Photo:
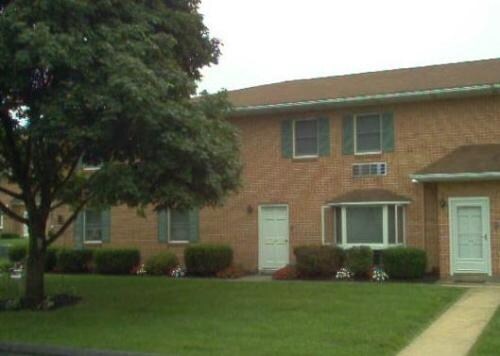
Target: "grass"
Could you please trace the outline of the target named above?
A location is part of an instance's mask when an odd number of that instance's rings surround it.
[[[51,293],[71,290],[84,298],[77,306],[64,308],[51,312],[0,312],[0,340],[93,348],[151,352],[180,355],[344,355],[392,355],[403,347],[460,295],[463,290],[422,284],[313,282],[235,282],[215,280],[175,280],[159,277],[109,277],[88,275],[74,276],[50,275],[47,280]]]
[[[500,348],[500,308],[499,308],[487,326],[474,346],[470,353],[471,356],[494,355],[498,355]]]

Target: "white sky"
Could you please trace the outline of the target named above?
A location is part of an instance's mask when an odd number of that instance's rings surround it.
[[[417,1],[387,0],[202,0],[200,10],[212,36],[221,40],[223,44],[221,57],[218,65],[205,68],[199,89],[214,92],[222,88],[233,89],[280,81],[406,67],[500,57],[500,0],[421,0]]]

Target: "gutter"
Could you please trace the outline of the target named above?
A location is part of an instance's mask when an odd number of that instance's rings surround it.
[[[393,103],[453,98],[500,94],[500,83],[490,84],[459,87],[440,89],[400,92],[385,94],[380,94],[357,96],[340,98],[315,100],[264,105],[246,106],[235,106],[230,116],[240,116],[248,114],[262,114],[276,112],[286,112],[296,110],[322,110],[326,109],[352,106],[369,105],[384,103]]]
[[[409,176],[415,183],[422,182],[446,182],[469,181],[479,181],[496,180],[500,180],[500,172],[483,172],[479,173],[443,173],[421,174],[413,174]]]

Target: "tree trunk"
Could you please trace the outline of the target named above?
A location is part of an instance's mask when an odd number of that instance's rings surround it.
[[[24,301],[27,307],[31,308],[35,308],[43,302],[45,295],[44,276],[46,247],[45,244],[45,229],[35,228],[30,228],[30,237],[27,262],[26,263],[26,278],[25,299]]]

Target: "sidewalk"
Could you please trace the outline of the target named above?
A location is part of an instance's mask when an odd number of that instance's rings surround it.
[[[500,288],[497,286],[474,287],[468,291],[440,317],[410,344],[398,354],[401,356],[425,355],[454,356],[466,355],[480,335],[485,326],[486,326],[500,304]]]

